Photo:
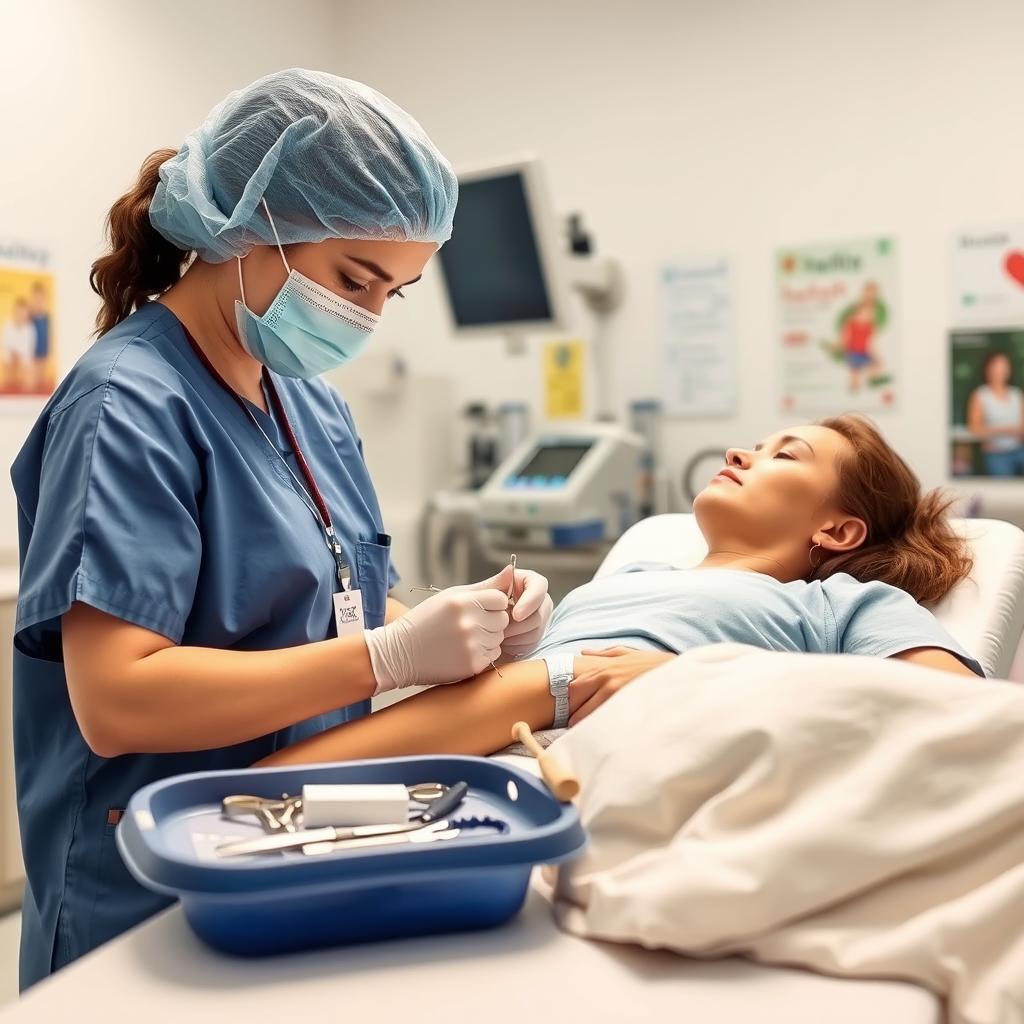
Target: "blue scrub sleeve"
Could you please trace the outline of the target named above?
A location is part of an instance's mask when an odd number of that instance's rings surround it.
[[[189,412],[182,398],[163,389],[158,381],[141,376],[136,380],[103,384],[50,414],[42,459],[41,488],[30,542],[23,561],[17,632],[59,617],[77,600],[179,642],[193,603],[202,554],[197,495],[201,493],[202,475],[197,445],[189,440]]]
[[[938,622],[933,615],[902,590],[880,582],[862,583],[845,574],[825,580],[825,591],[835,619],[838,653],[888,657],[919,647],[932,647],[947,650],[979,676],[985,676],[980,663],[963,649]]]

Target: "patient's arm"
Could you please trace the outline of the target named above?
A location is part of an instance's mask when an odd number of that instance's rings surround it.
[[[386,602],[385,623],[389,624],[409,611],[409,608],[401,602],[389,595]]]
[[[337,726],[272,754],[255,764],[259,767],[405,755],[450,753],[486,755],[511,743],[511,726],[517,721],[526,721],[534,730],[550,726],[554,710],[545,663],[539,660],[502,666],[500,678],[493,669],[462,683],[435,687],[355,721]]]
[[[958,659],[948,652],[938,648],[923,647],[907,650],[891,656],[894,658],[906,661],[947,672],[975,677],[976,674]]]

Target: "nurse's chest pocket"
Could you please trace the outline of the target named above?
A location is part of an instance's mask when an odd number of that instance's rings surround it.
[[[390,547],[368,541],[359,540],[356,546],[356,585],[361,593],[366,628],[373,628],[384,624],[388,591],[390,559]]]

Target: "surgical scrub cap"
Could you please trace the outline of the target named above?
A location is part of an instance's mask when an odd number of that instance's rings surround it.
[[[212,110],[202,125],[186,139],[179,152],[159,167],[160,180],[150,207],[150,220],[158,232],[181,248],[195,251],[209,263],[245,255],[256,243],[273,244],[274,238],[261,203],[265,197],[282,243],[314,242],[333,237],[367,240],[381,239],[444,242],[450,237],[458,190],[455,173],[416,121],[384,96],[361,83],[321,72],[293,69],[271,74],[230,95]]]

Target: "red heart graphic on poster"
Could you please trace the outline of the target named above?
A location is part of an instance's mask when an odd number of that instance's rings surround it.
[[[1004,268],[1009,276],[1024,288],[1024,251],[1018,250],[1013,250],[1006,254],[1004,264]]]

